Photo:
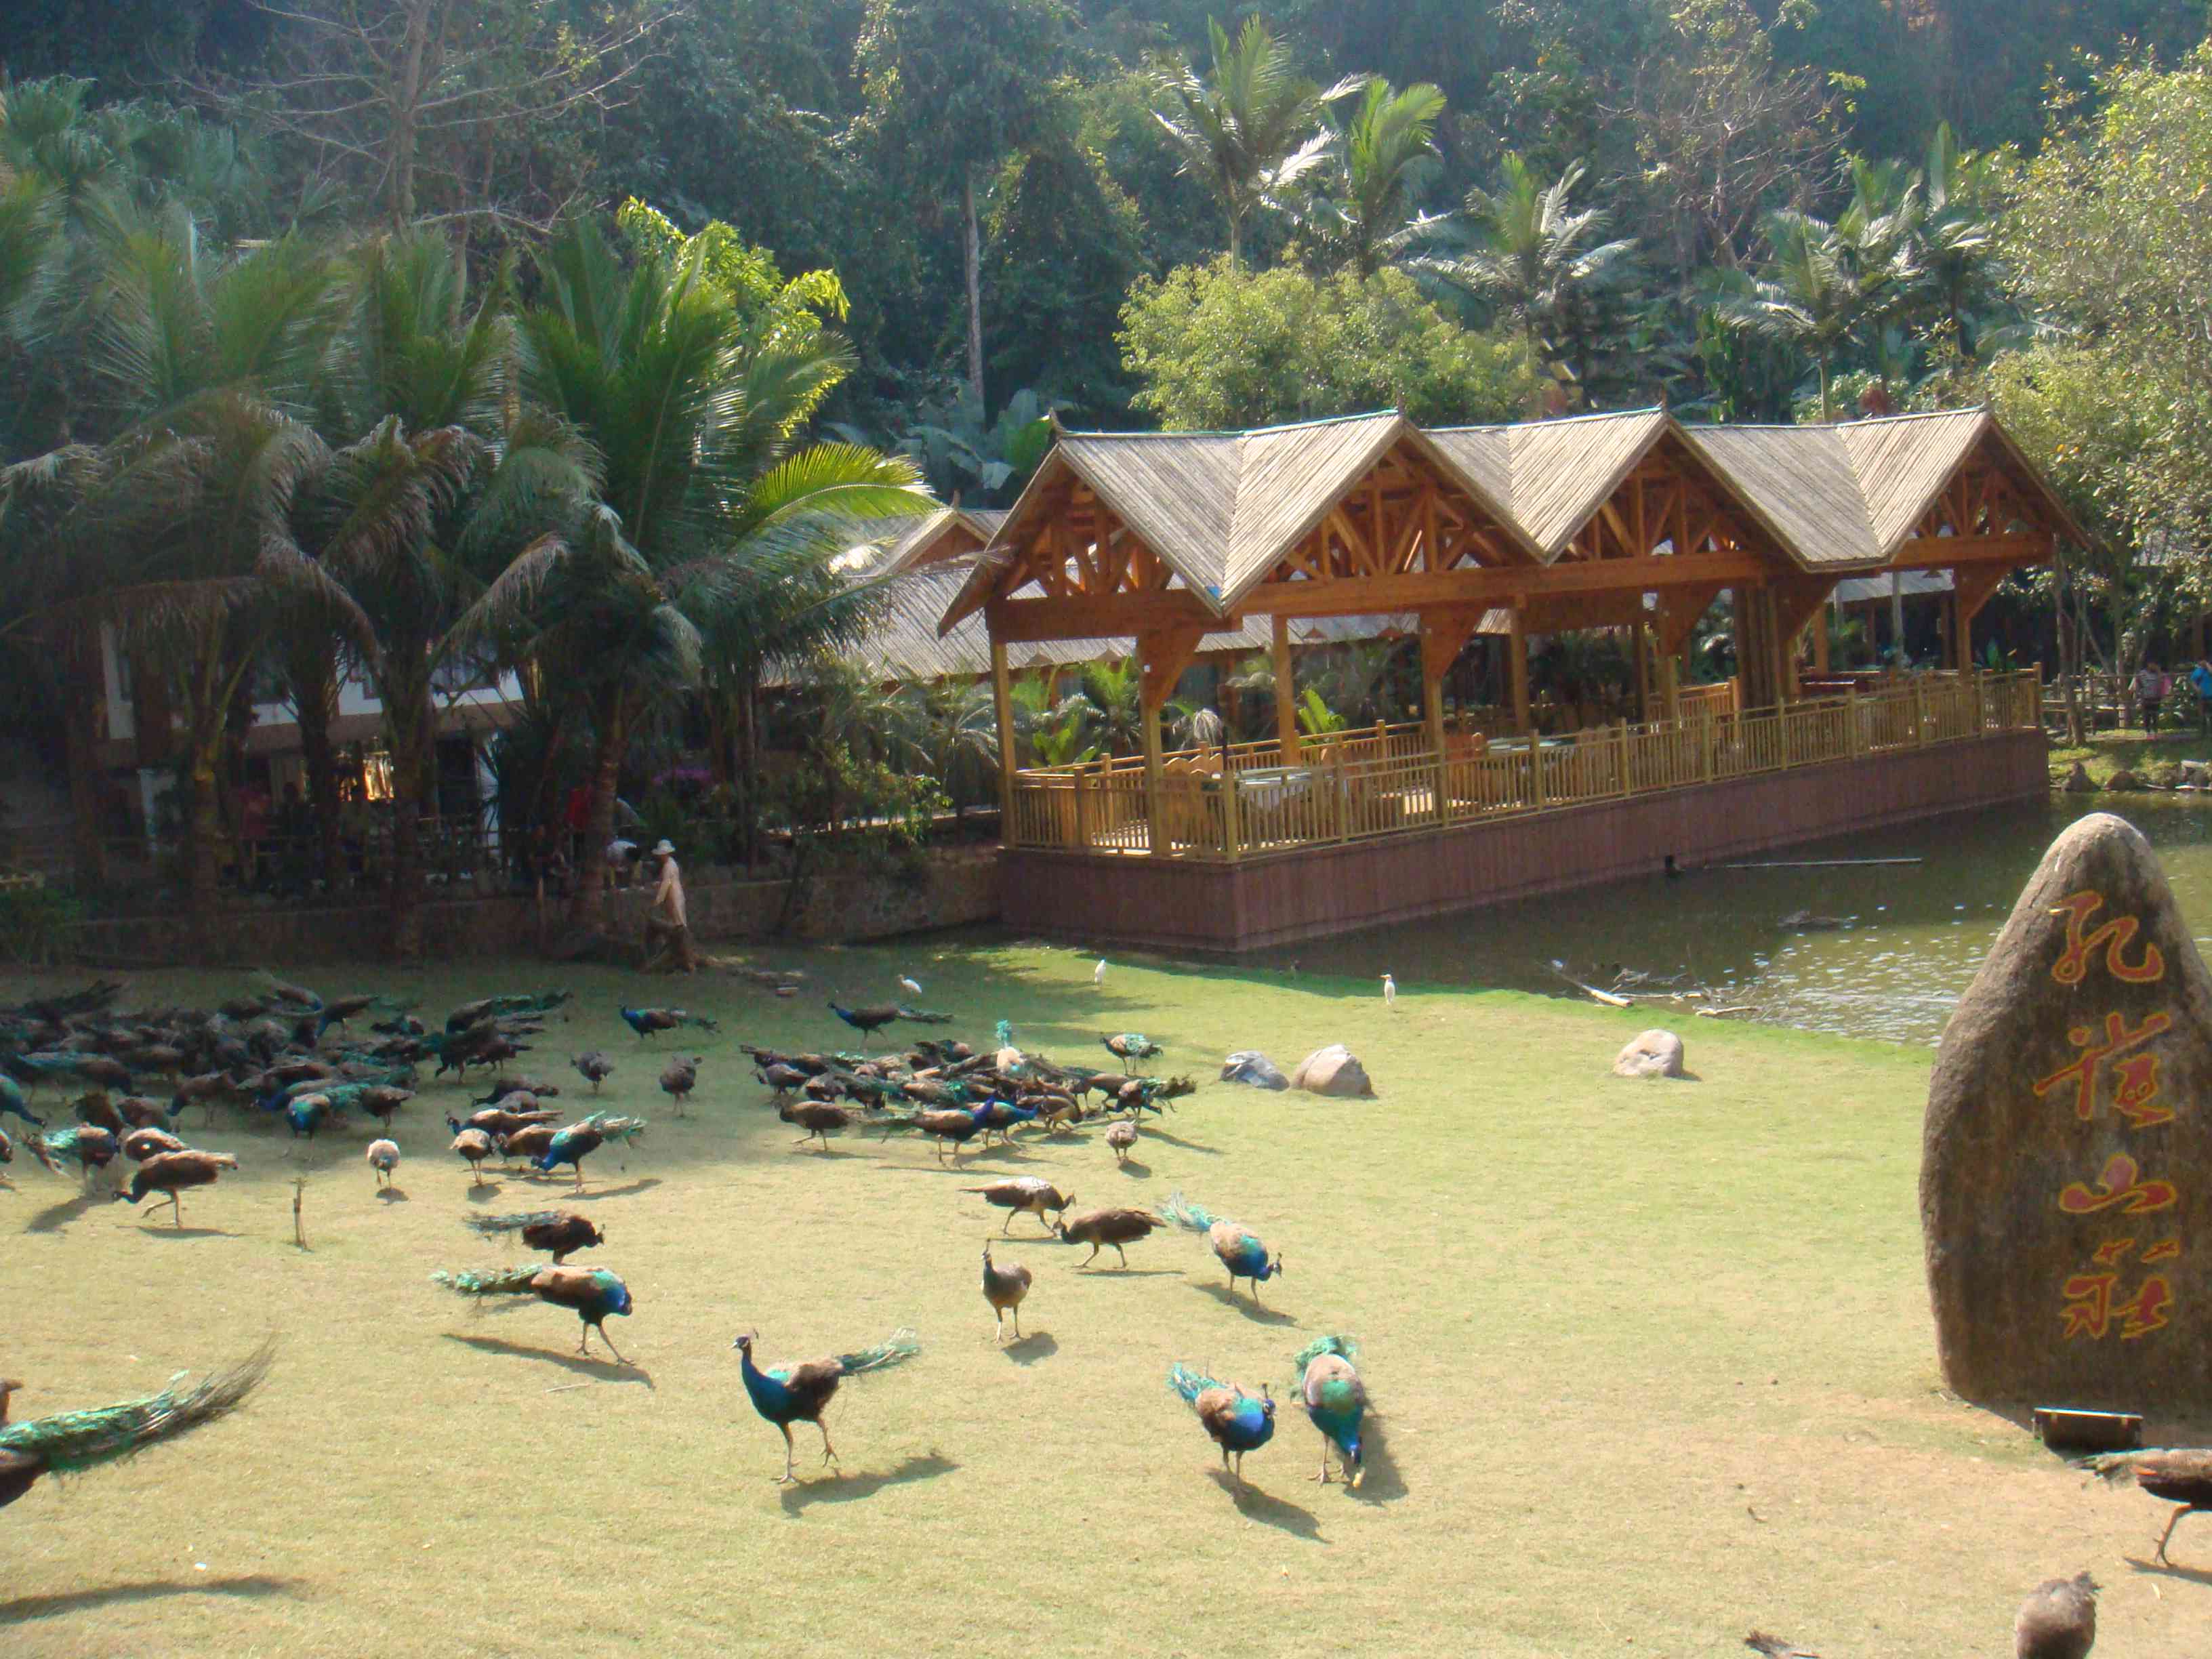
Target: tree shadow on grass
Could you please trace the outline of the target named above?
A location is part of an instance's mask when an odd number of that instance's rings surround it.
[[[805,1480],[781,1488],[781,1502],[787,1516],[799,1518],[810,1508],[819,1504],[842,1504],[866,1499],[885,1488],[933,1479],[957,1470],[960,1465],[933,1450],[926,1455],[908,1455],[889,1472],[833,1475]]]
[[[1002,1346],[1000,1351],[1014,1363],[1025,1366],[1033,1365],[1058,1352],[1057,1340],[1048,1332],[1034,1331],[1014,1341]]]
[[[102,1201],[89,1194],[81,1194],[48,1206],[36,1213],[26,1225],[25,1231],[32,1233],[51,1233],[59,1231],[70,1221]]]
[[[623,1364],[578,1353],[562,1352],[536,1346],[519,1344],[492,1337],[447,1334],[447,1339],[489,1354],[531,1359],[556,1365],[570,1371],[599,1381],[615,1382],[641,1382],[651,1391],[658,1392],[650,1373],[635,1364]]]
[[[1299,1505],[1270,1495],[1248,1484],[1241,1486],[1231,1474],[1218,1468],[1208,1472],[1212,1481],[1231,1498],[1238,1512],[1244,1517],[1316,1542],[1323,1542],[1317,1517]]]
[[[1271,1327],[1297,1326],[1300,1321],[1293,1315],[1255,1302],[1249,1297],[1218,1284],[1199,1281],[1193,1288],[1231,1308],[1253,1322]]]
[[[198,1595],[254,1598],[291,1594],[296,1581],[263,1574],[230,1577],[142,1581],[52,1595],[22,1596],[0,1603],[0,1626],[118,1605]]]

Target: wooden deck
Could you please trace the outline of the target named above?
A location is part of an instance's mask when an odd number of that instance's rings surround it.
[[[1231,853],[1196,833],[1170,856],[1091,847],[1011,845],[1001,854],[1002,915],[1009,926],[1054,936],[1211,952],[1236,952],[1656,872],[1671,855],[1683,867],[1868,828],[2045,797],[2048,788],[2045,735],[2039,724],[2010,719],[1959,731],[1933,721],[1836,758],[1767,762],[1729,775],[1713,775],[1710,732],[1698,746],[1705,768],[1638,776],[1632,738],[1584,746],[1583,763],[1539,750],[1553,795],[1474,806],[1450,783],[1451,821],[1437,823],[1433,788],[1412,781],[1392,794],[1388,823],[1378,807],[1316,826],[1338,832],[1328,839],[1275,844],[1251,834]],[[1125,836],[1147,828],[1139,810],[1111,833]],[[1526,750],[1508,757],[1528,781],[1534,765]],[[1587,793],[1577,799],[1564,787],[1578,776]],[[1723,753],[1759,755],[1725,740]]]

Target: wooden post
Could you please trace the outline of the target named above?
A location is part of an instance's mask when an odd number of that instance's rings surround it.
[[[1432,764],[1435,818],[1439,826],[1449,822],[1450,811],[1449,767],[1443,713],[1443,686],[1450,667],[1481,621],[1480,607],[1421,613],[1419,617],[1425,738]]]
[[[991,647],[994,701],[999,745],[999,763],[1002,848],[1015,845],[1013,808],[1017,752],[1007,652],[1004,643],[994,638]]]
[[[1824,600],[1814,618],[1813,664],[1816,674],[1826,675],[1831,671],[1829,634],[1829,601]]]
[[[1659,662],[1659,670],[1663,716],[1668,722],[1679,724],[1682,717],[1680,694],[1680,665],[1678,656],[1662,653]]]
[[[1189,626],[1141,631],[1136,637],[1136,654],[1140,670],[1140,708],[1150,852],[1156,857],[1172,854],[1172,829],[1167,811],[1161,733],[1161,710],[1194,654],[1203,635],[1200,627]]]
[[[1709,710],[1704,712],[1698,724],[1699,731],[1700,775],[1703,781],[1709,784],[1713,781],[1714,772],[1713,738],[1715,722]]]
[[[1864,740],[1857,685],[1855,679],[1846,692],[1846,716],[1847,726],[1845,738],[1846,753],[1854,759],[1863,752]]]
[[[1224,763],[1219,787],[1222,808],[1224,857],[1231,862],[1240,857],[1241,838],[1239,818],[1238,794],[1234,769]]]
[[[1511,624],[1508,640],[1508,663],[1511,702],[1516,730],[1534,738],[1529,708],[1528,638],[1522,610],[1516,603],[1511,612]]]
[[[1972,644],[1972,621],[1977,607],[1970,604],[1968,596],[1959,585],[1957,572],[1954,571],[1954,592],[1950,601],[1953,628],[1952,652],[1954,668],[1962,674],[1971,673],[1974,665]]]
[[[1073,846],[1079,850],[1087,850],[1091,844],[1087,811],[1088,781],[1088,765],[1079,762],[1073,769]]]
[[[1651,720],[1652,670],[1652,641],[1649,624],[1639,619],[1632,630],[1637,671],[1636,689],[1636,716],[1638,723],[1647,723]]]
[[[1929,742],[1928,726],[1928,712],[1924,676],[1914,675],[1911,678],[1913,690],[1915,717],[1915,744],[1924,746]]]
[[[1289,618],[1279,613],[1272,617],[1272,650],[1279,741],[1283,765],[1297,765],[1300,757],[1300,744],[1296,717],[1297,702],[1293,666],[1289,638]]]

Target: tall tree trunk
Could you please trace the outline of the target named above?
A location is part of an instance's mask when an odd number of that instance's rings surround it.
[[[102,772],[98,752],[100,712],[105,704],[106,687],[102,658],[95,635],[88,641],[83,630],[74,631],[65,647],[63,706],[72,825],[73,880],[81,892],[105,886],[108,875],[104,817],[101,809]]]
[[[216,688],[219,672],[210,665],[199,671],[200,684],[187,717],[186,745],[180,780],[189,793],[186,805],[189,915],[204,934],[214,922],[219,905],[220,872],[223,834],[218,793],[218,772],[225,736],[225,706]]]
[[[401,960],[416,960],[423,951],[422,909],[425,901],[419,817],[434,792],[434,715],[426,675],[410,674],[392,688],[397,695],[386,708],[393,768],[392,854],[388,899],[393,954]]]
[[[436,0],[408,0],[400,58],[392,71],[394,78],[387,99],[391,125],[386,165],[386,194],[394,230],[401,229],[416,216],[414,182],[430,20]]]
[[[599,904],[605,878],[607,845],[613,838],[614,814],[620,772],[628,738],[627,697],[618,685],[599,695],[594,711],[594,756],[591,782],[590,811],[568,917],[573,928],[588,928]]]
[[[969,377],[981,419],[984,412],[986,395],[980,289],[980,230],[973,167],[963,171],[963,264],[966,289]]]
[[[295,654],[286,667],[296,715],[309,803],[315,830],[316,850],[314,866],[319,872],[326,892],[335,894],[343,881],[343,867],[336,750],[331,734],[337,708],[338,689],[335,658],[326,643],[318,642]]]

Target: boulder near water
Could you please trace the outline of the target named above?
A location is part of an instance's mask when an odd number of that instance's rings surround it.
[[[1374,1096],[1373,1085],[1361,1064],[1343,1044],[1334,1044],[1315,1051],[1300,1062],[1289,1079],[1289,1087],[1322,1095],[1348,1097],[1365,1097]]]
[[[1963,1397],[2110,1410],[2206,1409],[2212,1397],[2212,981],[2148,842],[2122,818],[2099,812],[2074,823],[2050,848],[1944,1030],[1925,1119],[1920,1205],[1940,1362],[1948,1384]]]
[[[1652,1029],[1641,1033],[1621,1049],[1613,1063],[1613,1075],[1628,1078],[1685,1078],[1685,1047],[1680,1036],[1662,1029]]]
[[[2099,787],[2088,773],[2085,763],[2077,760],[2073,764],[2066,778],[2060,787],[2063,793],[2095,793]]]

